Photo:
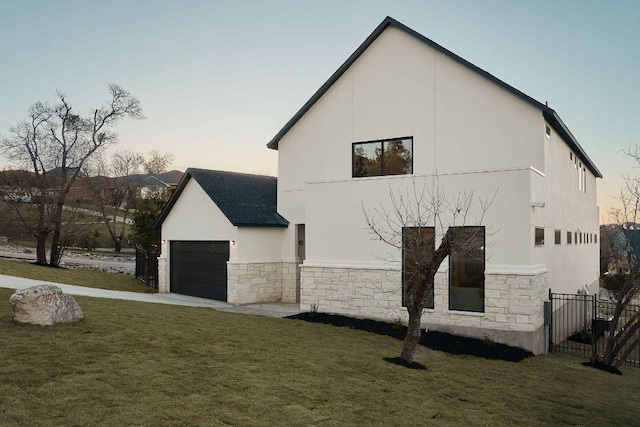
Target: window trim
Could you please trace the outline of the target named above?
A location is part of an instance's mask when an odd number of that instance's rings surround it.
[[[404,136],[402,137],[396,137],[392,138],[378,139],[363,141],[351,142],[351,152],[352,156],[351,160],[352,172],[352,178],[360,179],[361,178],[370,178],[388,176],[414,175],[414,136]],[[410,139],[411,141],[411,174],[396,174],[384,175],[384,143],[390,141],[403,140]],[[381,175],[355,176],[355,145],[364,144],[371,144],[374,143],[380,143],[382,147],[381,146],[383,155],[381,166]]]

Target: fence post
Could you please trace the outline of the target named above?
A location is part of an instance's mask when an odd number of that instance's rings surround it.
[[[548,329],[549,327],[548,346],[548,352],[552,352],[553,350],[554,343],[553,342],[553,309],[554,311],[553,302],[553,294],[551,289],[549,287],[549,322]]]

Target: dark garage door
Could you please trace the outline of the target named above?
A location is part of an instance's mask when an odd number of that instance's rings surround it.
[[[171,292],[223,301],[227,300],[227,262],[229,258],[229,241],[171,241],[170,266],[171,275],[170,282]]]

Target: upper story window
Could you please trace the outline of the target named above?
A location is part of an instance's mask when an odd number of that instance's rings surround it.
[[[352,171],[353,177],[360,177],[409,174],[413,173],[413,137],[398,138],[366,142],[353,143],[352,162]]]
[[[545,136],[548,138],[550,138],[551,134],[551,130],[549,126],[547,126],[549,125],[545,126]]]

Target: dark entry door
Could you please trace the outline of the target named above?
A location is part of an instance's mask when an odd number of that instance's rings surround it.
[[[170,266],[171,275],[170,282],[171,292],[216,300],[227,301],[227,262],[229,258],[229,241],[171,241]]]

